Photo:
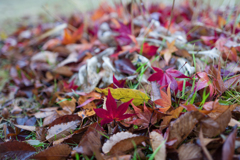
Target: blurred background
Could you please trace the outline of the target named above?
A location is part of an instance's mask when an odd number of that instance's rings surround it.
[[[75,12],[84,12],[98,7],[98,5],[103,1],[99,0],[0,0],[0,33],[8,34],[12,32],[17,28],[17,24],[25,24],[30,23],[32,24],[36,23],[38,19],[35,17],[40,16],[44,17],[46,21],[50,21],[54,19],[56,15],[69,15]],[[203,0],[203,5],[210,4],[214,8],[223,8],[228,5],[233,6],[239,4],[240,0]],[[171,5],[173,0],[141,0],[147,5],[152,2],[163,3]],[[131,0],[104,0],[113,5],[116,2],[120,2],[127,3]],[[176,0],[176,5],[184,1],[180,0]],[[194,1],[190,0],[188,1]]]

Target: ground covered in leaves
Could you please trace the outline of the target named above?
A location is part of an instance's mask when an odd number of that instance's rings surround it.
[[[240,100],[240,67],[239,63],[240,45],[240,25],[239,6],[216,9],[204,5],[199,1],[185,2],[178,6],[166,6],[162,4],[153,4],[147,7],[143,3],[117,4],[113,7],[103,2],[99,8],[88,13],[74,14],[69,18],[57,17],[56,22],[44,23],[40,19],[38,25],[20,26],[18,30],[5,39],[1,40],[0,63],[2,69],[0,80],[1,84],[0,103],[1,116],[0,121],[0,159],[96,159],[100,160],[105,159],[151,159],[164,160],[208,159],[227,160],[240,158]]]

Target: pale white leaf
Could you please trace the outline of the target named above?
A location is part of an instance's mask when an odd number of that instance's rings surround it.
[[[150,140],[153,151],[154,152],[159,146],[160,145],[163,143],[164,143],[164,139],[162,135],[155,131],[152,131],[150,134]],[[163,144],[155,156],[155,160],[165,160],[166,158],[166,146],[167,145]]]
[[[36,146],[40,144],[41,142],[39,140],[35,140],[29,139],[31,140],[26,140],[26,141],[28,144]]]
[[[80,123],[80,121],[71,121],[71,122],[59,124],[57,125],[55,125],[49,129],[47,134],[46,139],[50,142],[55,141],[53,140],[57,140],[66,136],[70,134],[75,130]]]
[[[43,62],[49,62],[51,64],[55,64],[57,60],[58,53],[56,53],[48,51],[43,51],[38,53],[33,56],[32,55],[31,61],[36,62],[40,62],[38,61]]]
[[[231,119],[228,125],[229,126],[234,127],[236,124],[239,128],[240,126],[240,122],[232,118]]]
[[[102,148],[102,150],[104,153],[108,153],[112,148],[114,145],[123,140],[126,139],[134,137],[137,137],[138,135],[130,133],[131,132],[120,132],[116,134],[115,133],[112,137],[111,136],[109,140],[107,140],[106,144],[105,142]]]
[[[21,129],[31,131],[35,131],[37,129],[35,128],[37,127],[33,126],[19,125],[15,124],[15,126]]]
[[[38,119],[41,118],[44,118],[52,115],[53,114],[55,113],[53,112],[38,112],[33,115]]]

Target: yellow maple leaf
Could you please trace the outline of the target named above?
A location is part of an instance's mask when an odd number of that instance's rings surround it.
[[[108,89],[110,89],[112,95],[114,99],[117,99],[123,102],[127,102],[131,100],[132,99],[134,100],[132,101],[134,105],[138,106],[138,105],[142,104],[150,99],[146,94],[138,90],[125,88],[119,88],[115,89],[111,88],[100,89],[101,88],[95,88],[96,91],[105,94],[103,95],[108,95]]]

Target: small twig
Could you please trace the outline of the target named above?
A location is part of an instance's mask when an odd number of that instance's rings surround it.
[[[131,31],[133,36],[134,34],[134,29],[133,16],[133,8],[134,0],[131,0]]]
[[[66,23],[68,28],[72,30],[72,31],[76,31],[78,29],[76,28],[70,24],[69,24],[64,21],[59,17],[55,16],[52,15],[46,7],[46,6],[43,5],[42,7],[48,15],[52,17],[56,20],[60,22]]]
[[[175,0],[173,0],[172,8],[171,11],[171,15],[170,20],[167,31],[167,36],[168,34],[172,20],[173,16],[173,11],[175,3]]]
[[[236,17],[234,22],[233,31],[233,35],[235,35],[235,32],[238,18],[239,10],[237,10]]]

